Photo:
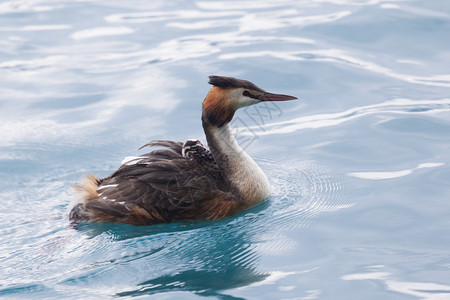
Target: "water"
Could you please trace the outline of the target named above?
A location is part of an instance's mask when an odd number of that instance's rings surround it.
[[[14,0],[0,2],[0,234],[0,298],[75,299],[108,298],[195,299],[209,296],[218,299],[450,299],[450,155],[450,37],[450,6],[446,1],[344,0],[300,1],[116,1]],[[266,202],[236,216],[215,222],[191,222],[144,227],[108,224],[83,225],[79,230],[69,229],[67,217],[72,197],[69,188],[88,172],[104,177],[116,169],[124,157],[137,154],[136,149],[150,140],[162,138],[181,140],[204,137],[200,123],[200,104],[208,90],[207,75],[227,75],[250,80],[266,90],[298,96],[302,100],[254,107],[238,112],[232,124],[239,141],[263,168],[273,186],[273,194]]]

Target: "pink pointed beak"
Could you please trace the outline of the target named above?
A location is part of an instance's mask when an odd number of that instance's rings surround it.
[[[257,99],[261,101],[283,101],[299,99],[296,97],[287,95],[279,94],[268,93],[264,93],[262,94],[257,96]]]

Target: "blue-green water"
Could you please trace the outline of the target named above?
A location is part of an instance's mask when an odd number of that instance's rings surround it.
[[[13,0],[0,3],[0,297],[32,299],[85,299],[106,298],[195,299],[203,297],[226,299],[450,299],[450,4],[446,1],[321,0],[313,1],[125,1]],[[116,169],[124,157],[139,154],[136,149],[150,140],[163,138],[183,141],[192,137],[205,141],[200,122],[200,105],[208,90],[207,75],[233,76],[251,81],[269,91],[295,95],[302,100],[258,106],[239,111],[232,124],[239,142],[265,171],[273,187],[273,195],[266,202],[236,216],[221,221],[172,224],[144,227],[108,224],[83,225],[79,230],[70,229],[67,220],[72,198],[69,188],[88,172],[104,177]]]

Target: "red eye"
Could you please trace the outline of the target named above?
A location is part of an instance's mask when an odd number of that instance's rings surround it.
[[[243,96],[248,97],[255,99],[260,99],[257,97],[259,97],[258,95],[254,95],[249,92],[250,91],[244,90],[242,94]]]

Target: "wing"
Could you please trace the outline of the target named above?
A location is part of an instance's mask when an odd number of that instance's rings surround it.
[[[158,149],[130,160],[125,163],[114,173],[100,181],[96,190],[98,196],[85,202],[84,209],[90,221],[99,222],[117,222],[141,225],[175,221],[177,220],[206,218],[215,219],[220,218],[235,212],[238,208],[238,201],[229,190],[212,156],[204,155],[204,148],[198,156],[191,148],[189,158],[183,156],[183,144],[179,142],[165,141],[152,141],[144,146],[154,146],[165,147],[165,149]]]

